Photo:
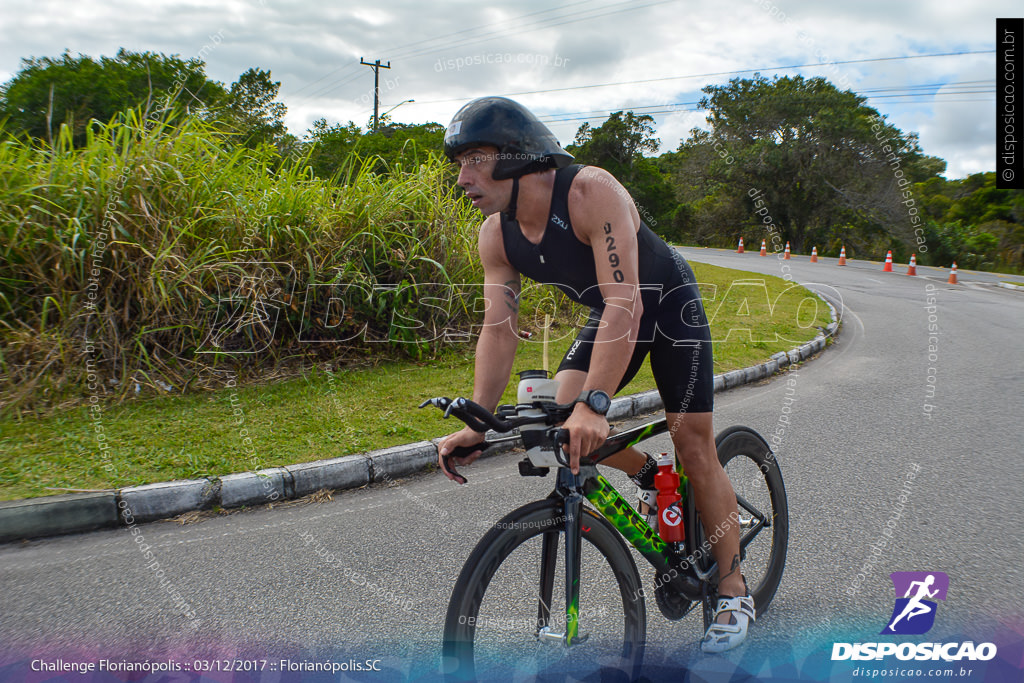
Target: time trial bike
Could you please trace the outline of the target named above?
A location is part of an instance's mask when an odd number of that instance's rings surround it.
[[[524,505],[501,518],[481,538],[464,565],[454,587],[445,618],[441,669],[448,680],[500,680],[567,675],[580,679],[589,668],[606,681],[613,675],[632,681],[640,672],[646,641],[645,587],[627,542],[653,567],[653,592],[658,608],[667,619],[679,620],[701,604],[705,631],[713,617],[717,593],[718,566],[711,552],[711,541],[725,529],[703,529],[688,479],[676,460],[685,541],[667,543],[595,467],[608,456],[668,431],[664,417],[611,435],[602,446],[580,461],[579,475],[572,474],[564,447],[569,433],[557,426],[567,420],[575,405],[542,400],[500,406],[494,414],[466,398],[426,400],[420,407],[433,405],[478,431],[519,432],[527,453],[518,466],[521,476],[545,476],[556,469],[555,488],[547,498]],[[739,525],[742,568],[759,617],[764,613],[779,587],[786,558],[789,527],[787,500],[778,461],[766,441],[752,429],[737,426],[726,429],[716,436],[717,454],[736,491],[738,510],[726,523]],[[446,457],[445,466],[457,475],[450,459],[487,447],[486,442],[470,449],[458,449]]]

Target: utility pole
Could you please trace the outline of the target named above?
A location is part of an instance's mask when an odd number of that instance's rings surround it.
[[[361,56],[359,64],[369,66],[374,69],[375,76],[374,95],[374,117],[373,132],[377,132],[378,123],[379,119],[378,115],[379,101],[379,68],[391,69],[389,60],[387,65],[382,65],[378,58],[374,63],[366,62]]]

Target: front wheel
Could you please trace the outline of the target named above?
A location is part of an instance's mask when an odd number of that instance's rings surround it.
[[[591,510],[581,508],[582,553],[578,613],[579,642],[567,647],[558,635],[566,633],[564,512],[561,499],[551,499],[524,506],[504,517],[481,539],[463,568],[453,590],[446,617],[441,668],[447,680],[520,680],[524,678],[570,676],[580,679],[592,671],[603,680],[633,680],[639,673],[644,647],[646,615],[640,578],[631,554],[609,523]]]
[[[766,611],[776,592],[782,577],[788,546],[789,522],[787,498],[779,465],[769,446],[757,432],[745,427],[731,427],[716,436],[716,446],[719,459],[729,478],[737,497],[740,540],[741,571],[745,577],[759,617]],[[705,630],[710,623],[715,605],[714,596],[709,596],[704,602]],[[711,549],[705,539],[705,530],[698,524],[697,536],[698,548]],[[704,552],[704,569],[714,561],[709,552]],[[713,535],[715,530],[706,530]]]

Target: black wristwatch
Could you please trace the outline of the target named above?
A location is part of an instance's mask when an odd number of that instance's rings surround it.
[[[611,400],[608,394],[601,390],[591,390],[582,392],[576,400],[577,403],[582,402],[586,404],[591,410],[600,415],[606,415],[611,405]]]

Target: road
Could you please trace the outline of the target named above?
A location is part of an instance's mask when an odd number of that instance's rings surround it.
[[[1024,610],[1021,442],[1021,397],[1024,393],[1024,293],[994,287],[992,275],[960,272],[961,285],[946,285],[947,271],[920,267],[918,277],[882,272],[880,263],[791,260],[714,250],[682,249],[687,259],[773,275],[787,273],[841,303],[843,329],[833,347],[787,376],[717,395],[716,427],[743,423],[767,435],[786,426],[776,450],[786,480],[792,524],[788,565],[775,603],[753,628],[750,645],[728,655],[702,656],[697,647],[701,629],[699,615],[669,623],[649,604],[647,675],[656,681],[690,668],[700,680],[727,677],[738,667],[756,673],[763,664],[775,672],[791,661],[810,680],[811,663],[827,659],[833,642],[876,641],[894,606],[893,571],[927,571],[948,573],[951,585],[927,640],[1021,639]],[[486,458],[465,471],[471,483],[460,488],[435,473],[339,494],[330,502],[279,506],[205,518],[187,525],[165,522],[124,529],[0,546],[0,584],[4,589],[0,639],[7,658],[140,659],[192,662],[252,654],[379,661],[384,671],[353,680],[428,680],[436,671],[441,625],[453,582],[477,538],[507,510],[548,493],[551,480],[519,478],[513,456]],[[832,677],[849,680],[853,662],[837,662]],[[614,472],[609,478],[625,492],[625,479]],[[929,314],[939,333],[929,334]]]

